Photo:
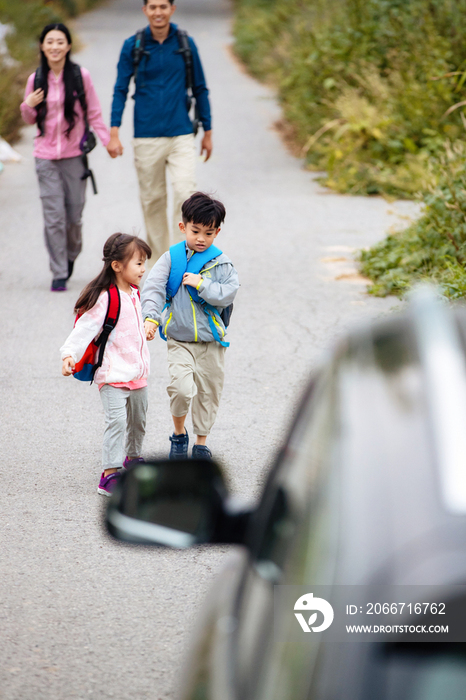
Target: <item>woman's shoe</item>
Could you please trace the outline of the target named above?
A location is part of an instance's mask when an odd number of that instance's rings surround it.
[[[53,281],[52,279],[51,291],[66,291],[67,287],[66,286],[66,279],[54,279]]]

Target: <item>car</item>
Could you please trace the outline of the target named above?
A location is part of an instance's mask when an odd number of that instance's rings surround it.
[[[220,467],[213,461],[188,460],[174,461],[156,460],[138,465],[124,475],[109,504],[105,522],[111,535],[123,541],[181,548],[220,543],[235,545],[209,595],[197,625],[182,683],[181,700],[465,700],[466,691],[466,311],[462,308],[449,308],[430,288],[422,288],[404,311],[359,326],[347,333],[314,370],[288,434],[269,473],[262,496],[254,507],[243,507],[227,491]],[[356,610],[358,620],[384,622],[389,634],[361,628],[350,640],[348,611]],[[345,624],[336,625],[344,610],[341,600],[347,601]],[[450,623],[447,637],[439,630],[444,622]],[[309,621],[301,612],[311,602]],[[423,630],[433,628],[428,642]],[[380,615],[370,619],[370,608]]]

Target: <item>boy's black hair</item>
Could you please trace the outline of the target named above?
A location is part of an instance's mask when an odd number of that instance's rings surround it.
[[[172,5],[174,4],[174,0],[168,0],[171,6]],[[147,5],[147,4],[149,0],[143,0],[143,4],[146,5]]]
[[[218,229],[225,219],[226,213],[224,205],[219,201],[207,194],[200,192],[196,192],[183,203],[182,208],[182,218],[184,224],[188,223],[199,224],[203,225],[207,227],[213,226]]]

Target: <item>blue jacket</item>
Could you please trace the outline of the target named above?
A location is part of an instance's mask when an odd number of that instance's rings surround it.
[[[145,30],[145,50],[149,52],[149,57],[143,56],[139,66],[135,94],[134,137],[170,137],[192,133],[193,129],[186,107],[186,75],[184,58],[178,53],[177,25],[170,24],[169,34],[166,40],[161,44],[153,39],[149,26]],[[120,127],[130,81],[133,74],[133,53],[136,37],[135,34],[124,42],[117,68],[117,78],[114,89],[111,116],[111,126]],[[211,118],[208,92],[198,52],[193,40],[189,37],[193,62],[193,93],[196,98],[204,131],[211,130]]]

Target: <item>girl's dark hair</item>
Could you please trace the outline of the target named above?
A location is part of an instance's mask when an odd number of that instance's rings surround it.
[[[115,273],[111,266],[112,262],[116,261],[126,265],[132,257],[135,251],[139,251],[148,258],[153,254],[148,244],[137,236],[120,233],[115,233],[109,237],[104,245],[103,252],[103,259],[104,265],[99,275],[92,280],[82,291],[75,305],[75,312],[81,314],[92,308],[96,303],[100,295],[103,291],[107,291],[112,284],[116,284],[116,278]]]
[[[74,65],[70,59],[70,51],[66,55],[63,74],[65,89],[64,114],[68,127],[65,133],[68,138],[75,124],[77,114],[74,110],[74,106],[76,98],[73,65]],[[45,121],[47,110],[46,100],[48,91],[48,82],[49,66],[44,52],[40,48],[41,76],[40,86],[44,91],[44,100],[36,107],[37,115],[37,124],[41,137],[45,132]],[[39,38],[40,46],[44,41],[46,36],[50,31],[55,30],[62,32],[66,37],[68,44],[72,44],[71,34],[66,26],[61,23],[54,23],[44,27]]]
[[[195,224],[200,224],[208,227],[213,226],[218,229],[225,218],[226,214],[225,208],[223,204],[209,195],[201,192],[196,192],[183,203],[182,208],[182,216],[184,224],[189,222]]]

